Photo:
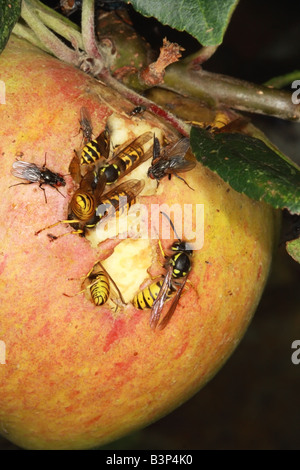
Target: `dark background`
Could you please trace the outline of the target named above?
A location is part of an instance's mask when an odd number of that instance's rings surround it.
[[[300,268],[288,255],[283,246],[277,252],[270,278],[255,316],[243,340],[225,366],[209,384],[185,404],[166,417],[144,429],[109,445],[104,449],[119,450],[175,450],[246,449],[300,449],[300,365],[294,365],[291,361],[292,350],[291,345],[294,340],[300,340]],[[293,1],[276,2],[269,0],[241,0],[233,16],[222,46],[204,67],[209,70],[226,74],[257,83],[262,83],[275,76],[291,72],[300,68],[300,3]],[[257,117],[253,120],[281,150],[300,164],[300,125],[267,117]],[[189,51],[195,51],[200,46],[186,35],[154,24],[154,30],[152,20],[133,15],[142,31],[148,31],[147,38],[155,46],[159,47],[164,36],[181,44]],[[0,449],[14,450],[19,448],[0,437]]]

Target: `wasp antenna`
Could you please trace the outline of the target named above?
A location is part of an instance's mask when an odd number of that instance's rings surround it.
[[[176,235],[177,239],[180,240],[180,238],[177,233],[175,227],[173,223],[167,214],[162,211],[159,212],[166,217],[170,224],[173,230],[175,235]]]

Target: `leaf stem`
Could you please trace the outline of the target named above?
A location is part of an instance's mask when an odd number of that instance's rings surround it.
[[[18,22],[17,22],[14,27],[12,31],[12,33],[13,33],[22,38],[25,39],[32,44],[43,50],[48,53],[51,53],[51,51],[41,43],[33,31],[27,26]]]
[[[294,81],[296,80],[300,80],[300,70],[296,70],[292,72],[284,75],[283,75],[272,78],[263,84],[266,86],[275,88],[279,89],[289,85]]]
[[[82,15],[81,19],[82,37],[84,48],[86,52],[89,56],[102,62],[104,62],[103,58],[97,46],[95,35],[94,12],[95,5],[94,4],[94,0],[84,0],[82,3]]]
[[[219,46],[218,45],[214,46],[207,46],[203,47],[198,51],[193,54],[191,54],[181,61],[188,68],[195,70],[199,70],[199,69],[203,63],[210,59],[214,53],[215,53]]]
[[[53,10],[43,4],[37,0],[31,0],[35,12],[45,25],[63,37],[71,43],[75,40],[78,48],[83,49],[82,37],[81,35],[80,28],[69,20]]]
[[[73,50],[68,47],[53,33],[49,30],[39,18],[34,11],[34,6],[30,0],[22,0],[22,8],[21,15],[28,25],[38,37],[44,46],[54,55],[60,59],[66,62],[74,65],[78,65],[78,55],[75,50]]]

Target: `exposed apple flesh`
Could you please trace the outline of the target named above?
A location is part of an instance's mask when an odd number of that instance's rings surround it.
[[[105,266],[124,293],[127,302],[157,266],[159,258],[157,240],[124,240],[119,243],[109,240],[98,245],[76,235],[68,235],[50,243],[46,230],[36,237],[36,231],[67,216],[69,199],[75,190],[70,176],[66,176],[67,186],[63,189],[66,199],[51,187],[46,186],[47,204],[38,185],[8,187],[17,182],[10,172],[16,157],[42,165],[47,151],[47,167],[65,176],[75,148],[79,148],[82,141],[78,123],[80,106],[86,106],[91,112],[95,136],[103,130],[110,115],[120,113],[125,131],[119,142],[150,129],[160,128],[170,141],[178,138],[158,120],[148,117],[125,118],[133,106],[116,93],[77,70],[60,62],[22,41],[12,38],[0,58],[1,79],[6,84],[6,105],[1,105],[0,184],[2,197],[1,212],[0,294],[1,298],[0,339],[6,346],[6,364],[0,364],[0,431],[3,436],[20,446],[33,449],[81,449],[104,444],[160,418],[188,399],[214,375],[233,351],[244,334],[259,301],[268,275],[278,226],[278,216],[269,206],[254,201],[234,191],[217,176],[200,165],[184,176],[194,191],[177,178],[163,179],[158,187],[146,177],[146,169],[139,168],[131,177],[147,179],[145,191],[139,199],[145,204],[204,204],[204,247],[194,253],[189,281],[170,322],[162,332],[149,327],[150,310],[137,310],[130,304],[116,311],[109,303],[97,308],[84,293],[71,298],[62,294],[76,294],[80,289],[82,276],[87,274],[96,261],[106,258]],[[55,235],[72,230],[67,224],[61,224],[50,230]]]

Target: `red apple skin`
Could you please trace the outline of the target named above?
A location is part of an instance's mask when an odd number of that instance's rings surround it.
[[[214,174],[200,165],[185,177],[196,190],[192,191],[177,178],[162,180],[155,202],[205,203],[205,246],[194,254],[189,283],[169,324],[163,331],[152,331],[149,326],[150,310],[136,311],[131,304],[116,315],[106,306],[97,309],[83,294],[69,299],[62,293],[76,293],[81,282],[68,279],[82,277],[100,257],[101,249],[93,249],[86,239],[71,235],[50,243],[45,232],[35,237],[35,231],[66,217],[68,201],[52,188],[46,186],[47,204],[38,185],[8,187],[18,182],[9,172],[17,154],[23,151],[22,159],[42,165],[47,151],[47,167],[65,175],[74,149],[79,147],[82,138],[78,121],[80,106],[87,105],[92,113],[96,133],[104,128],[107,117],[112,111],[106,103],[126,112],[133,106],[108,90],[76,69],[60,62],[13,37],[0,59],[1,78],[6,84],[6,104],[1,104],[0,183],[2,198],[1,208],[0,299],[1,307],[0,338],[5,344],[5,364],[0,364],[0,431],[3,436],[21,447],[31,449],[85,449],[105,444],[162,417],[196,393],[220,368],[241,340],[259,301],[268,275],[278,226],[278,215],[267,205],[253,201],[233,190]],[[66,176],[67,186],[60,191],[70,196],[74,189],[70,176]],[[50,231],[56,234],[71,230],[68,226],[60,225]],[[92,89],[101,92],[102,102],[92,93]],[[137,262],[143,255],[136,252]]]

